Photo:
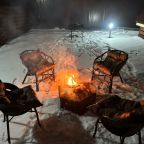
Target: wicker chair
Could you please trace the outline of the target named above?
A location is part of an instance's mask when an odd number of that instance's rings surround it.
[[[123,144],[126,137],[133,136],[131,135],[138,134],[139,138],[139,144],[142,144],[141,135],[141,130],[144,126],[144,109],[140,102],[141,101],[135,101],[124,99],[122,99],[116,95],[115,96],[111,96],[107,98],[102,100],[95,104],[90,106],[89,108],[98,118],[95,124],[95,129],[93,135],[93,137],[95,137],[97,130],[99,124],[102,123],[102,124],[107,130],[116,135],[120,137],[120,144]]]
[[[96,58],[95,59],[93,65],[92,78],[90,79],[94,80],[96,76],[104,76],[104,81],[107,75],[108,76],[110,80],[109,83],[109,93],[113,92],[112,91],[113,79],[115,76],[119,76],[121,80],[121,82],[123,82],[122,78],[120,74],[120,71],[125,64],[128,58],[128,54],[123,51],[119,50],[109,50],[107,51],[101,55]]]
[[[35,112],[39,126],[41,126],[39,119],[37,109],[36,111],[36,107],[42,106],[42,105],[37,98],[35,93],[31,87],[32,86],[27,86],[23,88],[20,89],[16,86],[12,84],[8,83],[4,83],[5,87],[5,95],[9,100],[8,102],[6,98],[5,100],[5,97],[0,97],[0,111],[2,111],[4,115],[4,123],[6,120],[7,126],[7,130],[8,140],[9,144],[11,143],[10,134],[9,122],[11,121],[14,116],[18,116],[26,113],[27,112]],[[10,100],[10,104],[9,102]]]
[[[21,58],[23,64],[26,66],[27,70],[26,77],[25,75],[23,82],[21,83],[24,83],[28,75],[29,76],[35,76],[36,84],[36,90],[39,91],[39,82],[44,80],[44,79],[48,78],[52,80],[56,79],[55,78],[54,68],[55,66],[54,61],[51,56],[46,55],[45,53],[39,50],[25,50],[27,51],[23,51],[20,55],[20,59]],[[41,78],[39,81],[39,76],[41,76]]]

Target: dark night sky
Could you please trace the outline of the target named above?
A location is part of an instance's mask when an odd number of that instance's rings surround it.
[[[133,10],[131,11],[140,10],[144,8],[144,0],[66,0],[69,2],[71,1],[76,2],[81,4],[90,5],[94,5],[92,6],[98,5],[102,5],[106,7],[111,7],[115,6],[113,7],[117,8],[121,7],[126,8]],[[0,5],[14,5],[18,3],[23,3],[29,0],[0,0]],[[45,0],[46,1],[49,3],[54,1],[57,2],[57,0]],[[62,3],[66,1],[62,0],[58,0],[62,2]],[[37,1],[39,0],[35,0]],[[43,1],[45,1],[43,0],[41,0]]]
[[[36,9],[37,12],[35,12],[37,16],[41,14],[41,18],[38,20],[51,25],[57,25],[55,24],[65,25],[71,18],[67,18],[70,17],[75,17],[75,21],[82,17],[86,11],[90,13],[94,13],[92,12],[95,11],[102,17],[104,17],[105,21],[109,21],[113,19],[115,19],[119,26],[135,26],[135,23],[136,19],[144,9],[144,0],[45,0],[45,4],[42,4],[38,7]],[[20,4],[31,3],[36,1],[34,0],[0,0],[0,5],[5,5],[14,6]],[[33,9],[30,10],[33,11]],[[85,20],[81,21],[84,22],[84,21]],[[62,22],[65,21],[67,21],[66,22]]]

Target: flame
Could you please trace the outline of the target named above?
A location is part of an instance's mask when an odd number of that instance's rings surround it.
[[[75,79],[74,75],[73,75],[69,77],[68,80],[67,84],[70,86],[77,86],[78,84],[75,80]]]
[[[55,83],[56,81],[57,85],[62,86],[60,87],[70,86],[71,87],[80,85],[78,84],[79,78],[79,74],[77,70],[62,70],[58,72],[56,78]]]

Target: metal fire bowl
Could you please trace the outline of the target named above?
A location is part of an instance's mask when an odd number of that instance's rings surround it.
[[[60,98],[60,104],[61,108],[64,108],[65,109],[81,115],[82,113],[83,115],[86,111],[88,106],[94,103],[96,98],[96,94],[91,92],[90,85],[90,83],[86,83],[81,87],[82,86],[76,87],[64,87],[60,88],[59,92]],[[75,94],[75,98],[71,99],[70,100],[71,95]],[[70,91],[72,92],[69,92]]]

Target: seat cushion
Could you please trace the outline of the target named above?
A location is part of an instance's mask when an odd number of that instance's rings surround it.
[[[101,72],[107,74],[108,75],[112,74],[110,72],[110,66],[105,64],[104,61],[99,61],[101,62],[97,62],[95,66],[97,70],[98,68]]]
[[[120,63],[119,61],[114,61],[116,60],[109,58],[107,58],[103,61],[99,61],[95,64],[94,68],[100,70],[100,72],[101,72],[107,75],[111,75],[117,72],[119,69],[117,68]]]
[[[36,71],[36,74],[39,75],[40,75],[51,70],[53,70],[55,65],[52,64],[48,66],[45,66],[42,68]]]

